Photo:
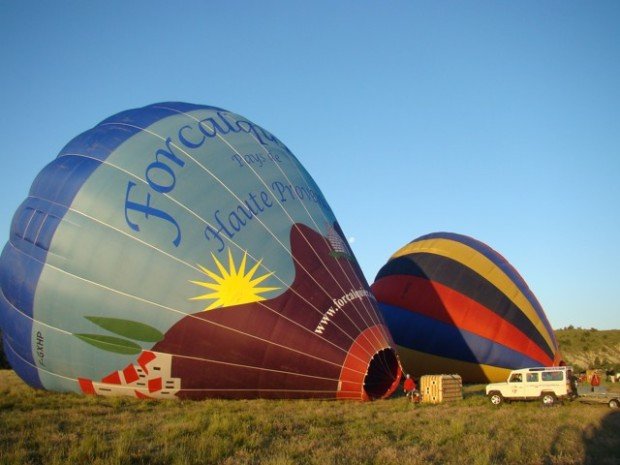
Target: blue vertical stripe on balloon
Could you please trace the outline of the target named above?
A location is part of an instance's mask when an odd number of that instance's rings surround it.
[[[201,110],[226,111],[219,108],[210,106],[189,104],[180,102],[168,102],[151,105],[143,108],[127,110],[114,115],[106,119],[93,128],[75,137],[61,150],[58,156],[78,155],[95,158],[103,161],[119,146],[135,134],[157,122],[167,117],[190,111]]]
[[[145,128],[166,117],[180,113],[185,113],[197,110],[226,111],[220,108],[204,105],[192,104],[180,102],[163,102],[140,108],[132,109],[121,112],[109,117],[96,126],[102,126],[117,123]]]
[[[402,347],[439,356],[445,358],[480,364],[516,369],[540,365],[540,362],[530,358],[519,352],[473,333],[408,310],[386,304],[379,303],[379,308],[392,334],[395,343]]]
[[[4,353],[10,365],[21,378],[31,386],[39,388],[43,387],[40,380],[37,369],[34,362],[33,353],[31,345],[32,321],[29,317],[22,313],[7,300],[2,292],[0,292],[0,322],[2,322],[2,341],[4,349]]]

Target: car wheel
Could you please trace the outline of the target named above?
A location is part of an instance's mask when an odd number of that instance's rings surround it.
[[[489,394],[489,398],[490,402],[494,405],[499,405],[503,403],[504,399],[501,393],[494,391]]]
[[[555,404],[557,400],[555,395],[551,393],[545,393],[541,395],[541,400],[544,406],[551,406]]]
[[[618,399],[611,399],[608,403],[609,407],[612,409],[617,409],[620,407],[620,403]]]

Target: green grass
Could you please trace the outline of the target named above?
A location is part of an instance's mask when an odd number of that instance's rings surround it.
[[[413,406],[400,396],[371,403],[324,401],[211,400],[199,402],[169,401],[142,401],[125,398],[86,397],[32,390],[23,384],[11,370],[0,371],[0,464],[65,464],[70,463],[109,464],[382,464],[620,464],[620,414],[603,405],[588,406],[576,402],[558,407],[545,408],[537,403],[518,403],[493,407],[484,396],[483,386],[466,387],[464,401],[450,404]]]

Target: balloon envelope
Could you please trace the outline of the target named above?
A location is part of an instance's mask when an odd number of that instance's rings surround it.
[[[72,140],[36,178],[27,197],[14,216],[10,236],[0,259],[0,319],[6,356],[19,375],[32,386],[52,390],[141,397],[314,398],[371,399],[390,395],[401,376],[391,337],[380,316],[373,297],[338,224],[320,189],[288,148],[271,133],[239,115],[215,107],[178,103],[164,103],[119,113]]]
[[[459,373],[465,382],[504,381],[511,369],[561,364],[561,359],[554,333],[538,301],[518,272],[498,253],[483,243],[467,236],[450,233],[435,233],[420,237],[397,251],[380,270],[372,286],[380,308],[397,345],[404,371],[418,375],[434,373]]]

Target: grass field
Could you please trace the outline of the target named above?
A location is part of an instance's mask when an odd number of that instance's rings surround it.
[[[544,407],[536,403],[516,403],[493,407],[484,396],[483,386],[466,386],[464,400],[450,404],[413,406],[400,396],[371,403],[324,401],[234,401],[212,400],[199,402],[141,401],[128,398],[100,398],[35,391],[23,384],[11,370],[1,370],[0,375],[0,464],[351,464],[620,464],[620,412],[611,410],[605,405],[586,405],[575,402],[555,407]]]

